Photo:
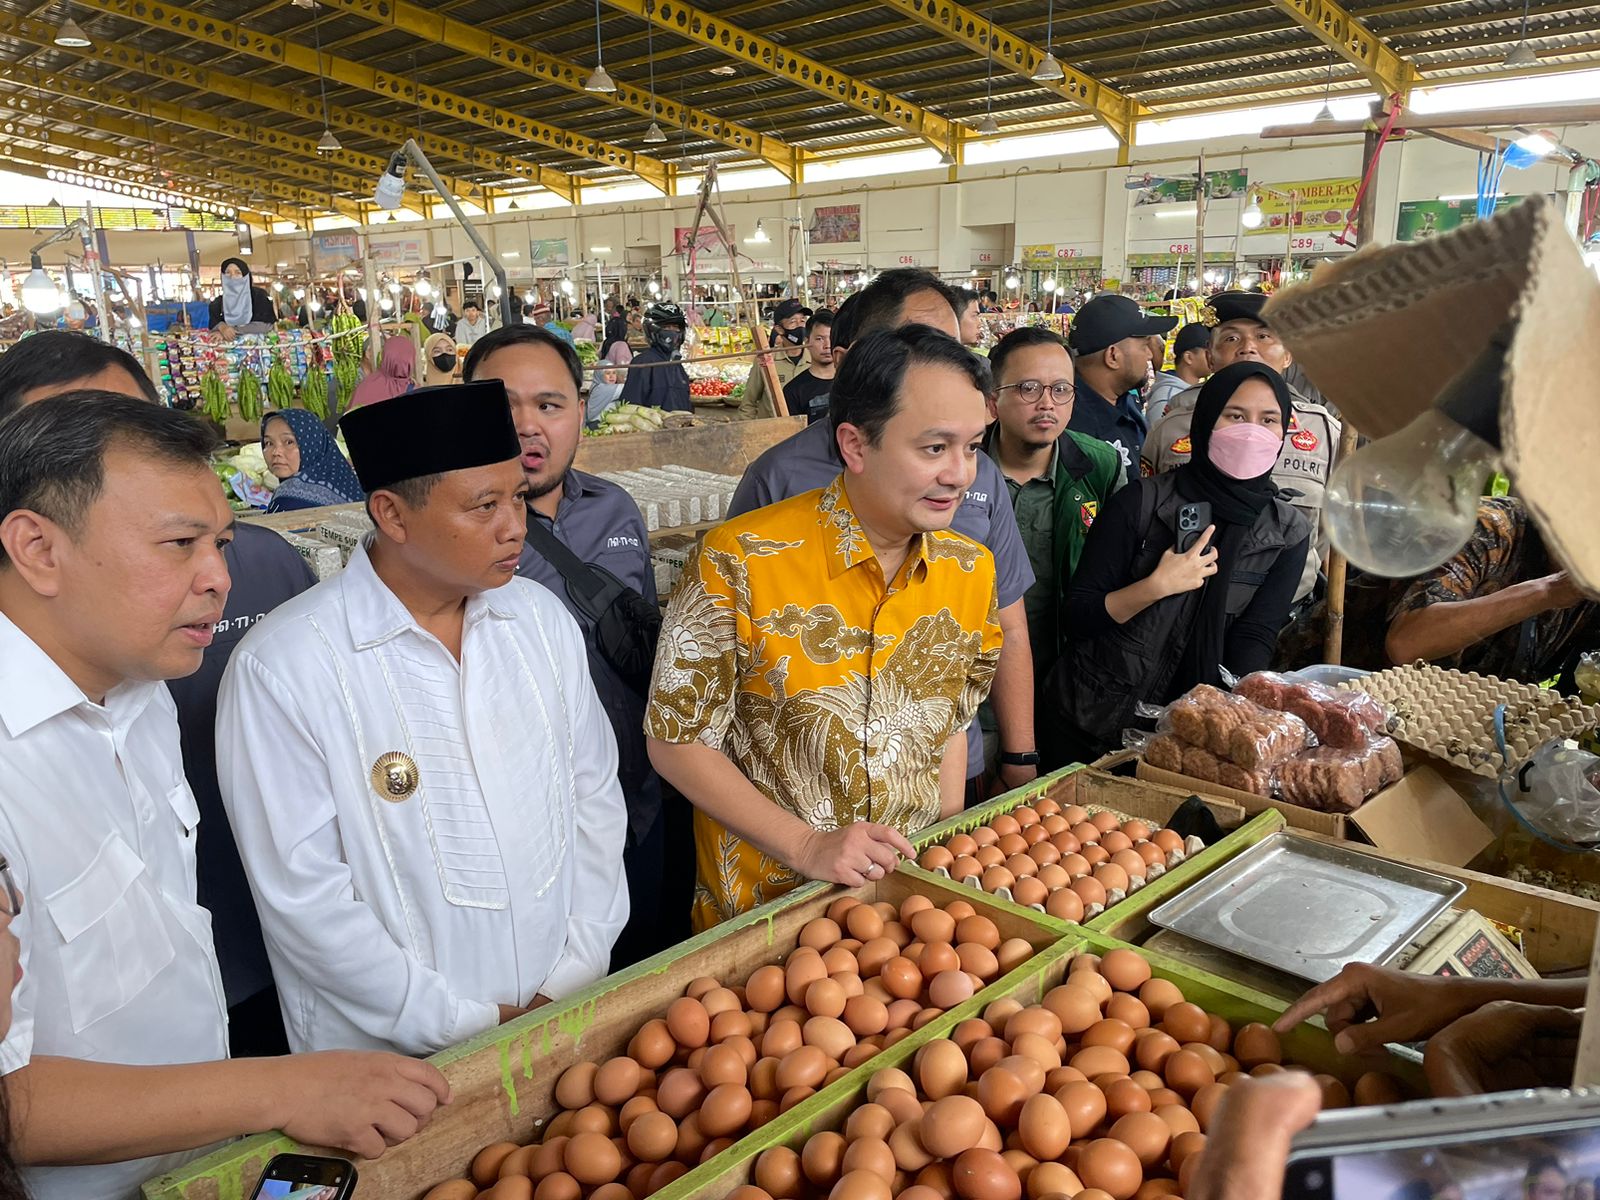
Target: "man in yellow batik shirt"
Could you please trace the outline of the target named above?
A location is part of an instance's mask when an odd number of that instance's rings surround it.
[[[1001,646],[993,560],[987,548],[947,528],[975,474],[991,384],[986,364],[948,336],[920,325],[863,338],[835,380],[830,411],[845,469],[831,485],[746,514],[710,532],[671,599],[662,633],[646,720],[650,756],[659,773],[694,803],[698,873],[694,925],[701,930],[772,899],[809,877],[855,886],[881,878],[913,850],[905,836],[961,809],[967,770],[965,732],[992,682]]]

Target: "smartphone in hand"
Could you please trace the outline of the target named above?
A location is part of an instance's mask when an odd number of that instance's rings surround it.
[[[269,1162],[249,1200],[351,1200],[358,1180],[355,1166],[344,1159],[293,1154],[279,1154]]]

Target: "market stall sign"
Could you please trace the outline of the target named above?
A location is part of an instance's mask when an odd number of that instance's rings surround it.
[[[376,267],[393,267],[405,265],[419,265],[426,262],[422,240],[418,237],[385,239],[368,238],[368,256]]]
[[[1167,179],[1137,191],[1134,202],[1135,206],[1172,203],[1193,203],[1196,198],[1197,177]],[[1213,201],[1224,200],[1242,194],[1248,186],[1248,171],[1240,169],[1206,172],[1208,198]]]
[[[1258,200],[1265,220],[1259,228],[1245,231],[1250,235],[1274,235],[1281,240],[1287,235],[1292,207],[1295,230],[1300,233],[1341,233],[1355,218],[1355,201],[1360,182],[1356,177],[1268,184],[1266,186],[1286,196],[1297,192],[1298,199],[1291,200],[1263,192]]]
[[[861,207],[858,203],[834,206],[825,206],[814,209],[808,235],[810,243],[814,245],[826,244],[859,243],[861,239]]]
[[[1047,269],[1058,265],[1065,260],[1073,260],[1086,259],[1085,247],[1067,244],[1038,244],[1021,246],[1019,250],[1020,266],[1032,269]]]
[[[1400,202],[1395,241],[1406,242],[1421,240],[1451,231],[1477,220],[1477,201],[1418,200]],[[1500,211],[1514,206],[1524,200],[1524,196],[1506,196],[1496,200],[1496,210]]]
[[[567,238],[545,238],[543,239],[530,239],[530,249],[529,260],[531,265],[536,267],[547,266],[567,266],[570,262]]]
[[[237,224],[231,219],[214,214],[175,208],[97,207],[94,211],[96,228],[117,231],[167,231],[183,229],[205,232],[234,232]],[[0,205],[0,228],[39,230],[63,229],[71,222],[84,216],[83,208],[58,205]]]
[[[1195,256],[1193,244],[1185,242],[1173,242],[1165,252],[1128,254],[1126,260],[1128,268],[1172,266],[1193,262]],[[1232,263],[1235,257],[1233,249],[1206,251],[1205,260],[1209,263]]]

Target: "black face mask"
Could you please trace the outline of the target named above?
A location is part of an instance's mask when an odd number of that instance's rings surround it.
[[[433,356],[432,361],[435,368],[441,372],[453,370],[456,360],[457,355],[453,354],[437,354]]]
[[[804,329],[785,329],[780,331],[783,339],[792,345],[802,345],[805,339]]]
[[[669,356],[674,355],[682,345],[684,338],[684,331],[671,327],[655,329],[650,338],[650,345],[662,353]]]

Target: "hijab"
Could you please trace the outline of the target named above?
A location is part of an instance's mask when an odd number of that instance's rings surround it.
[[[362,379],[353,391],[351,408],[387,400],[412,390],[415,385],[413,378],[416,359],[415,344],[408,335],[392,335],[384,341],[379,368]]]
[[[430,387],[450,385],[454,382],[458,358],[456,343],[449,334],[437,333],[427,339],[423,346],[424,370],[423,386]],[[448,359],[448,366],[439,366],[434,359]]]
[[[222,316],[224,323],[236,327],[251,323],[253,315],[252,281],[249,267],[239,258],[228,258],[222,264]],[[238,266],[242,273],[237,279],[226,274],[229,265]]]
[[[1290,393],[1281,374],[1261,362],[1234,362],[1212,376],[1202,387],[1194,408],[1190,434],[1192,456],[1176,473],[1177,489],[1186,500],[1210,502],[1215,531],[1211,545],[1218,550],[1218,572],[1207,581],[1201,599],[1196,631],[1187,648],[1192,672],[1183,672],[1200,683],[1219,684],[1227,626],[1227,600],[1235,565],[1249,530],[1273,501],[1278,489],[1269,471],[1253,479],[1237,480],[1219,470],[1209,457],[1210,439],[1229,400],[1244,382],[1259,377],[1271,386],[1281,413],[1280,435],[1287,432],[1290,418]]]
[[[301,458],[300,469],[296,475],[281,481],[273,496],[272,511],[296,507],[312,507],[361,501],[366,498],[354,470],[339,450],[334,438],[313,414],[303,409],[285,409],[270,413],[262,420],[263,434],[270,421],[281,420],[288,425],[297,442]]]

